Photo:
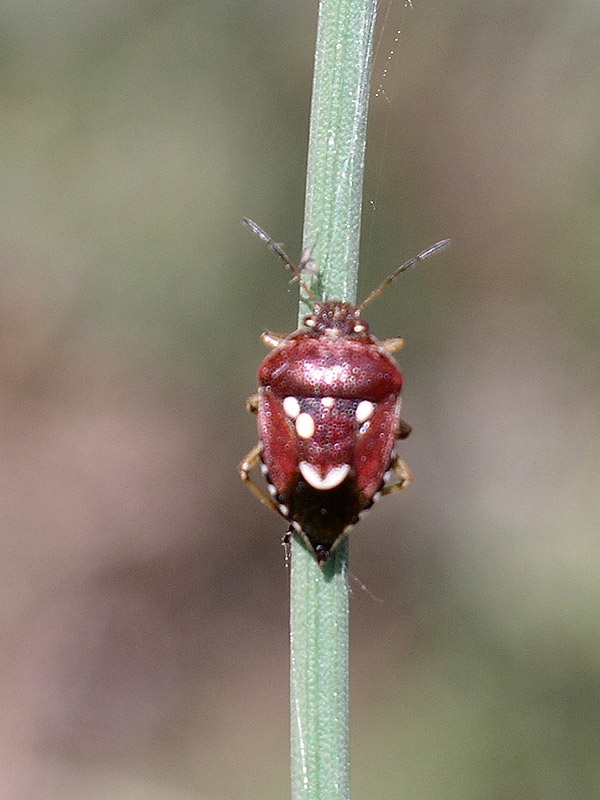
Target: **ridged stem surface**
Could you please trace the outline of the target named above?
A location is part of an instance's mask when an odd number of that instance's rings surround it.
[[[303,245],[312,250],[318,276],[311,281],[317,297],[356,302],[366,132],[376,0],[320,0],[312,98]],[[291,667],[291,772],[292,800],[350,800],[348,656],[349,636],[348,578],[348,541],[344,541],[322,569],[298,536],[294,536],[291,547],[291,611],[290,615]],[[300,322],[310,309],[304,300],[300,303]]]

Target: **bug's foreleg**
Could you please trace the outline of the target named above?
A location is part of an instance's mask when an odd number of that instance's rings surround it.
[[[398,455],[394,454],[392,458],[391,468],[398,479],[398,482],[384,487],[381,491],[381,496],[389,495],[407,488],[412,480],[412,474],[408,466],[404,461],[400,459]]]
[[[283,516],[282,512],[277,504],[259,485],[254,482],[250,476],[250,472],[256,467],[260,460],[260,455],[262,450],[262,446],[259,441],[238,465],[239,476],[242,481],[254,495],[258,498],[260,502],[268,506],[278,514]]]

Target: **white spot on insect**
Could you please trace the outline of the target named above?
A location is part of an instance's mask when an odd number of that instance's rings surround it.
[[[322,406],[327,409],[331,409],[335,404],[335,398],[333,397],[322,397],[321,402]]]
[[[362,323],[358,323],[354,325],[354,332],[357,333],[362,333],[366,331],[366,326]]]
[[[314,327],[316,324],[316,320],[312,317],[307,317],[304,321],[305,326],[310,327]]]
[[[301,411],[299,402],[296,397],[291,396],[287,396],[283,401],[283,405],[284,411],[287,416],[292,419],[296,419],[299,415]]]
[[[349,473],[351,465],[345,464],[331,468],[322,478],[319,470],[307,462],[302,461],[299,465],[300,473],[310,486],[319,490],[329,490],[334,488],[342,483]]]
[[[386,483],[390,480],[391,476],[391,470],[387,470],[384,475],[383,478],[384,483]]]
[[[276,493],[276,489],[274,485],[270,483],[268,483],[267,486],[269,492],[272,497],[274,497]]]
[[[375,405],[371,402],[367,400],[362,400],[358,405],[356,409],[355,415],[358,423],[361,424],[365,422],[370,419],[373,415],[375,410]]]
[[[282,504],[279,505],[279,510],[284,517],[287,517],[289,514],[289,509],[286,505]]]
[[[382,493],[380,490],[373,495],[372,501],[373,503],[377,502],[380,498]]]
[[[261,471],[264,476],[266,476],[268,472],[268,468],[266,464],[263,461],[260,466]]]
[[[315,432],[315,424],[313,419],[307,412],[302,412],[296,419],[296,423],[295,425],[297,434],[300,438],[307,439],[311,438]]]

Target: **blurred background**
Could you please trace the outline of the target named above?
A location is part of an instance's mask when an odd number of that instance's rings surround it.
[[[255,422],[243,411],[263,355],[259,332],[295,328],[296,296],[280,263],[239,224],[243,214],[254,218],[296,257],[300,246],[316,3],[217,0],[4,0],[0,9],[0,528],[0,795],[3,799],[272,800],[288,797],[287,575],[280,541],[284,523],[259,506],[238,480],[235,465],[256,441]],[[405,415],[415,432],[400,448],[416,477],[409,492],[379,504],[352,535],[352,571],[377,599],[355,584],[352,600],[352,797],[433,800],[581,800],[600,796],[599,264],[600,220],[600,8],[593,2],[418,0],[408,9],[383,3],[371,104],[360,297],[404,260],[445,236],[453,247],[400,280],[368,312],[378,336],[404,335]]]

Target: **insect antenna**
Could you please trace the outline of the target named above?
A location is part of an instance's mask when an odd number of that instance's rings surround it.
[[[317,303],[317,297],[304,280],[302,276],[301,271],[296,265],[287,255],[280,244],[276,242],[259,226],[254,222],[247,218],[243,218],[243,224],[262,240],[284,263],[292,273],[295,279],[313,303]],[[311,262],[311,250],[302,255],[301,266]]]
[[[425,259],[445,249],[450,243],[450,239],[446,239],[437,243],[420,253],[415,257],[407,261],[403,264],[383,281],[376,289],[372,291],[362,303],[357,307],[360,313],[363,309],[380,295],[387,287],[391,283],[402,273],[412,268]]]

